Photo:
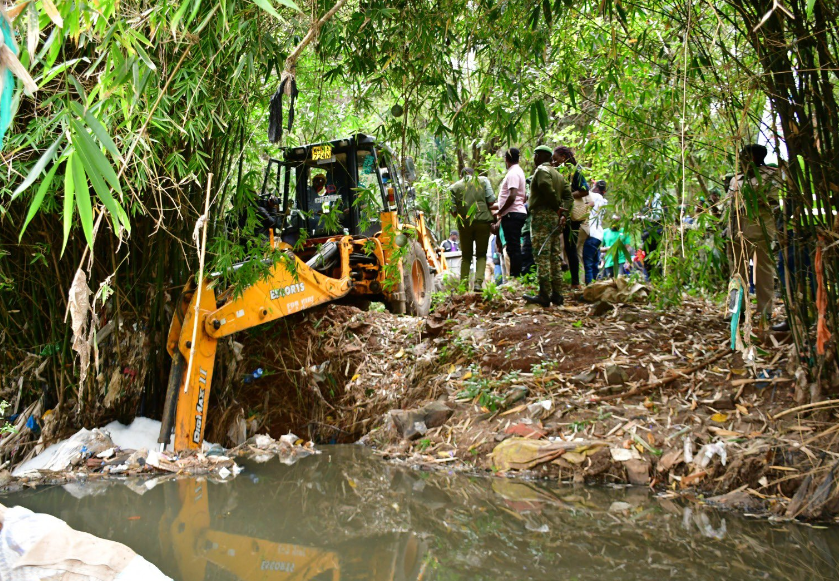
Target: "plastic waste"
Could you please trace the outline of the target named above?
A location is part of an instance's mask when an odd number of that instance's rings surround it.
[[[214,443],[209,448],[204,454],[209,457],[214,456],[225,456],[225,450],[220,444]]]
[[[89,430],[82,429],[70,438],[49,448],[37,458],[38,462],[28,462],[21,465],[13,472],[13,476],[19,476],[30,470],[39,470],[62,471],[73,465],[77,465],[84,459],[114,447],[114,444],[108,435],[98,429]]]
[[[684,458],[685,462],[689,464],[692,463],[694,458],[693,453],[693,448],[692,441],[690,437],[686,437],[684,440]]]
[[[262,368],[258,368],[250,374],[246,375],[244,379],[244,383],[251,383],[253,380],[261,378],[264,373]]]
[[[127,546],[72,529],[66,523],[50,515],[35,513],[23,507],[6,508],[0,505],[0,579],[11,581],[37,581],[51,579],[72,579],[76,581],[172,581],[167,576]]]
[[[41,430],[40,426],[34,416],[30,416],[27,420],[26,427],[35,435],[39,434]]]
[[[727,461],[727,454],[724,443],[719,442],[704,445],[700,450],[694,460],[694,464],[700,468],[705,468],[708,466],[715,455],[719,455],[722,465],[725,466]]]

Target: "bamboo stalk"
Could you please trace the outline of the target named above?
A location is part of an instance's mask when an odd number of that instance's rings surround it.
[[[198,248],[199,254],[199,269],[194,314],[193,328],[191,344],[186,376],[186,380],[184,384],[184,393],[188,393],[189,379],[193,364],[198,324],[199,312],[203,283],[207,230],[208,215],[209,211],[211,186],[213,177],[211,172],[208,177],[206,192],[204,212],[196,224],[195,239],[198,245],[198,238],[197,234],[199,226],[202,230],[202,237],[201,242]]]
[[[839,406],[839,399],[834,399],[832,400],[827,400],[803,405],[788,409],[774,416],[771,416],[771,419],[776,420],[780,419],[780,418],[790,414],[802,411],[807,411],[820,408],[827,407]]]

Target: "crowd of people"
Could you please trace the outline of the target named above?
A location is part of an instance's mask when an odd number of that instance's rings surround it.
[[[540,289],[535,295],[524,295],[526,301],[546,306],[563,304],[563,272],[570,269],[571,289],[577,289],[599,278],[639,271],[646,276],[643,266],[644,253],[636,242],[618,226],[620,218],[612,214],[610,227],[606,227],[607,182],[598,179],[591,188],[571,148],[563,145],[553,148],[541,144],[534,151],[534,172],[528,179],[520,164],[520,150],[511,147],[505,154],[506,173],[496,194],[487,176],[476,176],[473,168],[464,168],[461,179],[450,187],[453,202],[452,214],[456,219],[457,228],[443,244],[444,252],[462,251],[461,280],[469,286],[471,278],[470,268],[475,257],[475,275],[472,290],[480,292],[486,279],[499,283],[535,271]]]
[[[505,152],[506,172],[496,194],[487,176],[478,176],[472,168],[464,168],[461,179],[450,187],[457,227],[443,245],[443,251],[462,251],[461,279],[468,286],[472,280],[470,269],[474,256],[476,273],[470,289],[480,292],[485,281],[500,283],[535,271],[538,281],[538,293],[523,297],[527,301],[545,306],[563,304],[563,274],[569,269],[571,289],[576,289],[597,279],[637,273],[647,280],[656,263],[649,262],[649,253],[655,252],[666,221],[661,196],[653,195],[645,206],[645,226],[639,236],[627,233],[620,227],[621,217],[615,214],[606,215],[608,187],[605,180],[596,180],[591,187],[571,148],[563,145],[553,148],[542,144],[534,149],[533,174],[527,178],[520,164],[520,151],[514,147]],[[758,314],[768,321],[772,308],[776,264],[769,250],[777,237],[776,223],[780,215],[779,200],[780,178],[778,168],[764,163],[768,152],[763,145],[751,144],[740,152],[740,172],[725,179],[727,207],[724,235],[731,279],[755,294]],[[783,283],[801,261],[779,255],[777,269]],[[716,201],[700,199],[704,209],[722,219],[718,191]],[[736,311],[737,292],[732,282],[729,316]],[[682,212],[685,227],[694,227],[692,216]],[[757,201],[756,207],[749,207],[749,200]]]

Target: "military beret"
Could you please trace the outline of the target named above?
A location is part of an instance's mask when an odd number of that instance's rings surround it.
[[[535,148],[535,152],[542,152],[550,154],[553,154],[553,151],[549,146],[545,145],[540,145]]]

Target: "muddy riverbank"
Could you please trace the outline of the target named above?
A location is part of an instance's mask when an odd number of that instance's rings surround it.
[[[291,395],[317,401],[309,410],[288,405],[308,421],[295,427],[319,442],[360,440],[390,459],[415,465],[575,482],[640,485],[674,494],[711,499],[719,505],[751,513],[816,520],[831,520],[837,515],[837,415],[830,403],[800,410],[794,397],[808,386],[796,385],[797,362],[787,334],[754,331],[755,359],[750,364],[729,348],[730,332],[717,305],[688,297],[679,308],[660,311],[644,299],[614,306],[588,304],[580,297],[560,308],[523,307],[514,289],[491,296],[467,295],[442,301],[426,321],[335,305],[308,315],[294,327],[296,342],[318,366],[300,366]],[[245,343],[245,365],[292,359],[294,346],[271,346],[279,356],[268,360],[265,348]],[[284,377],[277,373],[273,385],[280,386]]]
[[[218,367],[225,370],[212,394],[207,439],[232,449],[259,432],[278,437],[291,431],[318,444],[361,442],[391,461],[419,467],[576,483],[644,486],[672,497],[683,496],[754,514],[821,521],[836,519],[839,451],[836,409],[830,401],[802,409],[793,398],[808,386],[796,381],[797,366],[788,335],[755,332],[755,361],[748,363],[729,347],[729,330],[716,305],[688,297],[680,308],[658,311],[643,295],[628,304],[590,304],[578,297],[560,308],[523,307],[514,288],[499,293],[444,298],[427,319],[394,316],[377,310],[363,311],[348,305],[332,305],[292,317],[226,342]],[[260,368],[264,374],[254,379],[251,371]]]

